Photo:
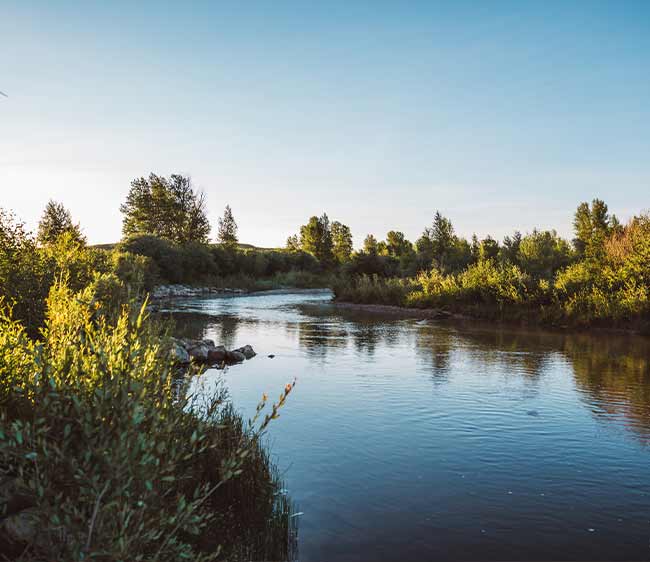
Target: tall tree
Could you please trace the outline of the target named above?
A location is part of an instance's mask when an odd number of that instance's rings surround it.
[[[148,179],[141,177],[133,181],[125,203],[119,208],[123,214],[123,234],[125,238],[130,236],[150,234],[179,243],[198,242],[207,242],[210,228],[206,213],[205,197],[203,193],[194,191],[189,177],[173,174],[168,179],[151,173]]]
[[[436,211],[432,226],[425,229],[421,237],[416,243],[416,248],[418,252],[420,263],[426,255],[426,258],[431,257],[431,261],[435,261],[435,265],[441,270],[446,270],[449,264],[450,258],[457,241],[451,221],[443,216],[439,211]]]
[[[375,236],[369,233],[364,240],[363,247],[364,252],[370,255],[378,255],[378,242]]]
[[[64,234],[68,234],[73,240],[79,243],[85,243],[85,239],[78,224],[75,225],[72,220],[71,213],[60,203],[50,200],[47,204],[38,225],[38,229],[37,240],[39,244],[44,245],[53,243]]]
[[[504,263],[509,263],[514,265],[518,265],[519,251],[522,239],[521,231],[515,231],[512,237],[508,236],[505,236],[500,251],[500,260]]]
[[[229,249],[234,249],[238,242],[237,232],[238,228],[231,209],[229,205],[226,205],[223,217],[218,219],[218,230],[217,239],[220,244]]]
[[[322,264],[327,265],[331,264],[333,260],[333,246],[330,222],[326,214],[324,214],[320,217],[312,216],[308,223],[300,228],[300,243],[302,250],[311,254],[317,258]]]
[[[390,230],[387,234],[386,239],[386,248],[389,255],[395,257],[400,258],[409,254],[412,253],[412,246],[411,242],[407,240],[403,232]]]
[[[604,250],[604,245],[611,231],[612,227],[618,228],[619,223],[615,216],[611,217],[608,212],[608,208],[604,201],[596,198],[592,201],[591,206],[585,202],[581,203],[576,210],[573,221],[575,236],[573,243],[577,253],[581,257],[597,259],[602,257]]]
[[[495,259],[499,256],[499,245],[497,241],[493,239],[489,234],[480,242],[479,257],[481,261]]]
[[[331,225],[332,250],[335,258],[339,263],[344,263],[350,260],[353,248],[353,243],[351,231],[349,227],[335,220]]]

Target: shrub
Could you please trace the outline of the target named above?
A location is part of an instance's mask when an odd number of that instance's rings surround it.
[[[335,298],[339,300],[363,304],[380,304],[398,306],[404,306],[406,297],[412,288],[409,281],[398,279],[384,279],[376,275],[362,275],[354,279],[346,278],[339,279],[334,285],[334,292]]]
[[[114,275],[96,279],[92,286],[77,294],[58,284],[51,290],[41,342],[33,340],[4,307],[0,317],[0,548],[9,559],[32,561],[111,560],[213,560],[220,554],[230,559],[287,559],[289,546],[289,504],[277,494],[280,485],[259,439],[293,387],[289,385],[264,417],[265,398],[251,426],[244,425],[220,391],[200,402],[175,384],[168,348],[145,314],[127,306],[105,313],[107,304],[100,288],[121,284]]]

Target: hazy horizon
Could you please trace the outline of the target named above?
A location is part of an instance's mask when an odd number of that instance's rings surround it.
[[[623,222],[647,206],[650,183],[650,2],[632,2],[520,3],[330,3],[314,6],[287,2],[234,5],[195,3],[190,8],[163,2],[92,4],[81,3],[7,2],[0,28],[4,40],[0,58],[0,106],[0,207],[12,210],[33,230],[49,198],[67,206],[92,243],[113,243],[121,237],[121,206],[133,178],[154,174],[190,174],[196,188],[204,189],[213,230],[227,202],[233,209],[242,243],[278,247],[312,215],[325,213],[351,227],[357,248],[369,232],[382,239],[389,229],[401,230],[414,242],[438,209],[452,221],[458,234],[501,237],[514,232],[549,227],[570,238],[572,214],[579,202],[602,197]]]

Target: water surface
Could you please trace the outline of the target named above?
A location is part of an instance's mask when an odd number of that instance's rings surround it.
[[[235,405],[250,416],[263,392],[276,397],[286,383],[297,377],[297,387],[269,435],[272,450],[300,512],[300,557],[301,561],[540,560],[650,560],[650,354],[647,337],[569,335],[381,316],[331,307],[327,291],[186,300],[173,305],[179,331],[191,337],[208,337],[231,348],[251,343],[259,356],[224,373],[212,371],[203,376],[208,386],[223,375]]]

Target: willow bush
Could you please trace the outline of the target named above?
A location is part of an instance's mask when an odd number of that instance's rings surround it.
[[[22,323],[12,318],[11,308],[3,303],[0,313],[0,550],[9,560],[42,561],[141,561],[290,559],[293,542],[291,508],[260,439],[269,423],[275,418],[294,385],[287,385],[277,403],[268,406],[264,396],[252,421],[246,424],[233,410],[222,388],[210,396],[189,396],[184,385],[175,383],[178,374],[170,360],[169,348],[159,330],[147,318],[143,308],[124,306],[110,295],[121,286],[117,277],[103,276],[77,294],[63,284],[54,285],[47,300],[45,324],[38,339],[30,337]]]

